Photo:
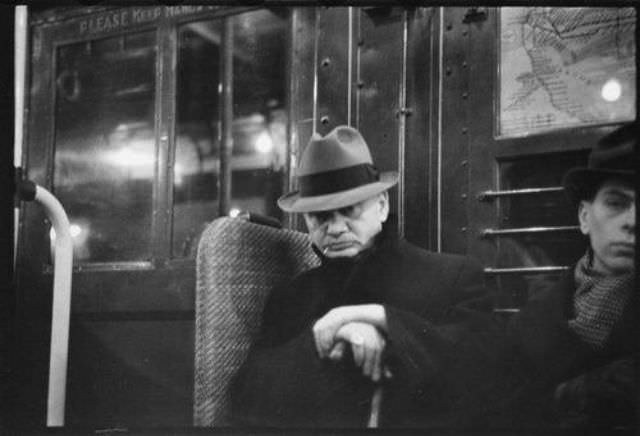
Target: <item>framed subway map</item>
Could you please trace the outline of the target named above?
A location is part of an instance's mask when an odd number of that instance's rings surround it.
[[[610,8],[506,7],[500,9],[499,28],[498,96],[497,137],[525,136],[562,128],[620,122],[636,119],[636,92],[635,37],[636,15],[634,8]]]

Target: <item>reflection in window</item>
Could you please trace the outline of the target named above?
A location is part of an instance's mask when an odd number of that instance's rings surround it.
[[[134,35],[129,35],[62,46],[57,50],[56,69],[56,96],[54,190],[69,215],[74,243],[74,260],[82,262],[100,262],[145,260],[150,257],[150,233],[152,213],[152,188],[155,164],[154,116],[155,42],[153,31]]]
[[[570,229],[550,232],[501,235],[495,237],[496,251],[494,266],[498,268],[536,267],[545,266],[565,266],[573,264],[582,254],[585,248],[585,240],[578,231]],[[506,196],[498,199],[498,210],[502,229],[524,229],[534,227],[568,227],[577,225],[577,209],[567,201],[564,191]],[[499,178],[501,190],[514,190],[532,188],[549,188],[562,186],[562,177],[569,168],[582,165],[586,162],[586,153],[561,153],[499,162]],[[559,274],[526,274],[503,275],[496,277],[498,292],[498,307],[509,307],[520,306],[539,289],[544,289],[548,282],[558,280]]]
[[[286,152],[286,131],[287,121],[285,105],[286,85],[285,58],[287,18],[267,10],[259,10],[230,17],[233,46],[225,48],[223,43],[224,19],[189,23],[179,27],[179,43],[177,85],[176,149],[174,171],[174,197],[172,251],[174,257],[194,256],[197,237],[205,225],[222,213],[232,215],[245,212],[281,217],[275,201],[282,193]],[[224,49],[233,51],[232,75],[233,113],[232,131],[233,143],[231,159],[231,196],[228,210],[220,211],[220,159],[223,104],[222,99]]]

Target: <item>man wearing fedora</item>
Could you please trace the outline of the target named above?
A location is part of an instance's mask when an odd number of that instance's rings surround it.
[[[639,130],[636,123],[619,128],[600,140],[591,152],[587,167],[571,169],[564,178],[564,188],[577,210],[581,232],[590,240],[587,251],[558,283],[532,297],[522,310],[509,321],[508,334],[515,348],[510,352],[520,360],[514,367],[522,372],[509,413],[514,425],[539,427],[546,426],[597,428],[637,425],[635,418],[638,398],[636,388],[637,326],[634,319],[637,313],[638,296],[634,286],[635,272],[635,199],[634,180],[636,164],[635,153]]]
[[[397,183],[398,175],[394,172],[379,173],[375,168],[366,142],[355,128],[341,125],[325,136],[314,135],[302,155],[297,173],[299,190],[280,197],[278,204],[284,211],[303,214],[313,247],[322,264],[296,277],[284,288],[273,291],[265,306],[261,335],[234,381],[232,389],[232,414],[235,425],[289,427],[365,427],[377,385],[385,386],[379,422],[380,427],[474,426],[488,404],[480,394],[494,375],[497,347],[502,344],[493,337],[499,332],[491,317],[491,302],[485,289],[480,265],[462,256],[428,252],[393,236],[394,226],[389,224],[389,202],[387,190]]]

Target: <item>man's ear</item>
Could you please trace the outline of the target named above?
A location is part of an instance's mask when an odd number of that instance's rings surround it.
[[[382,223],[386,222],[387,219],[389,214],[389,200],[388,193],[389,192],[385,191],[384,192],[380,194],[378,202],[379,211],[381,220]]]
[[[591,204],[586,201],[582,200],[580,203],[578,211],[578,216],[580,227],[581,232],[585,235],[589,235],[590,225],[589,221],[590,217],[590,208]]]

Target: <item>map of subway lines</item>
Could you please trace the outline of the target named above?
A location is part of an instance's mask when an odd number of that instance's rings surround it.
[[[581,125],[635,118],[635,12],[633,8],[548,8],[505,8],[501,9],[500,92],[500,134],[505,135],[523,135],[562,126]],[[622,95],[614,103],[602,99],[601,92],[603,85],[612,79],[620,83]]]

